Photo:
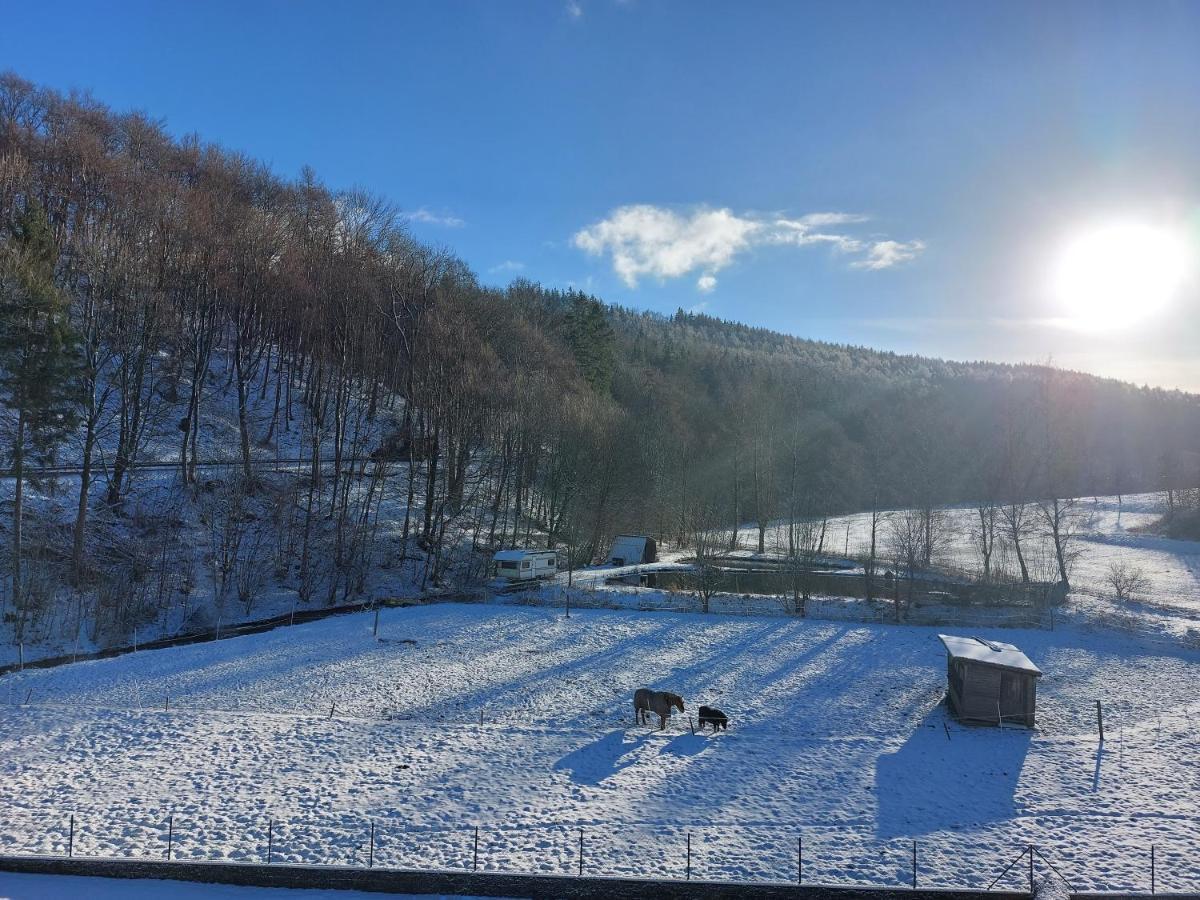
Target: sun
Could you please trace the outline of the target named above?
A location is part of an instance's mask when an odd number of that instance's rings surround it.
[[[1182,284],[1186,267],[1186,245],[1182,239],[1169,230],[1144,224],[1125,223],[1107,225],[1083,233],[1067,244],[1060,256],[1054,278],[1054,293],[1070,323],[1088,330],[1112,330],[1127,326],[1160,312],[1169,305]]]

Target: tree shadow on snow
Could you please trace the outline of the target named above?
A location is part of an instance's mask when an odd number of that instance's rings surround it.
[[[579,784],[598,785],[607,778],[632,764],[634,760],[630,754],[646,742],[648,735],[644,734],[628,740],[625,729],[619,729],[608,733],[591,743],[567,753],[554,764],[554,770],[568,772],[572,781]]]
[[[1011,819],[1020,813],[1015,798],[1019,780],[1034,734],[1028,729],[950,726],[947,731],[949,717],[945,705],[935,706],[898,750],[877,757],[875,788],[877,805],[876,834],[882,840]]]

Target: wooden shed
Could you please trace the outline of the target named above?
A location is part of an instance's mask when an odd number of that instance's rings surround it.
[[[938,635],[947,651],[948,696],[955,715],[962,720],[993,724],[1021,724],[1031,727],[1035,724],[1036,688],[1042,673],[1019,648],[1011,644],[974,637]]]
[[[607,562],[614,566],[627,566],[655,562],[657,558],[656,547],[656,542],[653,538],[643,535],[618,535],[614,540]]]

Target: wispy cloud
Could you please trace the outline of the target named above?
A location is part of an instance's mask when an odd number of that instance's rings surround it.
[[[869,220],[862,214],[839,212],[816,212],[797,217],[736,214],[727,208],[717,209],[700,207],[684,213],[648,204],[618,207],[605,218],[577,232],[572,239],[575,246],[594,256],[610,256],[615,273],[632,289],[645,277],[669,279],[699,272],[695,287],[704,294],[713,291],[717,284],[716,274],[733,263],[736,257],[760,245],[793,246],[825,245],[852,258],[850,266],[865,269],[884,269],[914,259],[925,247],[921,241],[902,242],[878,237],[864,238],[847,232],[848,227],[861,225]]]
[[[889,268],[895,265],[910,261],[925,249],[924,243],[918,240],[905,243],[892,240],[882,240],[871,243],[867,249],[867,256],[850,264],[854,267],[875,270]]]
[[[584,12],[581,4],[576,0],[567,0],[566,7],[566,11],[569,17],[576,20],[582,17]]]
[[[445,213],[436,213],[424,207],[417,208],[417,210],[403,214],[408,221],[453,228],[462,227],[466,224],[464,220],[456,216]]]
[[[512,273],[523,271],[526,267],[524,262],[513,260],[506,260],[492,267],[488,271],[495,274]]]

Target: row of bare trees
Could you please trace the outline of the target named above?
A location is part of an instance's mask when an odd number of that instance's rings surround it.
[[[596,477],[613,460],[598,453],[620,418],[611,400],[591,387],[569,349],[539,325],[533,308],[516,309],[503,294],[483,289],[459,259],[411,239],[396,208],[361,192],[332,192],[309,171],[287,182],[253,161],[189,137],[178,141],[143,114],[116,114],[88,98],[44,91],[10,74],[0,80],[0,251],[17,261],[21,222],[41,223],[50,252],[47,290],[63,298],[70,350],[61,379],[71,407],[71,426],[37,449],[36,466],[67,461],[79,470],[72,480],[37,487],[75,495],[68,560],[49,502],[33,533],[21,531],[26,512],[18,505],[11,524],[6,597],[18,632],[47,611],[47,596],[86,595],[100,630],[102,581],[129,577],[130,562],[113,563],[108,541],[123,541],[145,509],[146,463],[174,459],[174,483],[196,498],[175,529],[156,523],[181,544],[204,536],[201,570],[180,581],[211,583],[211,611],[218,621],[234,598],[248,615],[268,573],[306,602],[331,603],[364,593],[374,567],[414,563],[421,586],[442,582],[459,562],[464,541],[478,548],[538,539],[601,542],[616,500],[613,478]],[[19,497],[29,477],[13,425],[4,419],[5,445]],[[26,604],[34,570],[20,564],[32,555],[45,562],[35,572],[60,572],[62,582]],[[392,558],[381,558],[380,520],[383,507],[401,532]],[[264,477],[263,462],[304,461],[293,478]],[[209,461],[231,456],[239,462],[234,478],[205,476]],[[5,296],[28,304],[32,280],[5,280]],[[589,501],[600,511],[585,529],[579,511]],[[603,308],[577,297],[578,319]],[[178,565],[178,554],[161,552],[161,566]]]

